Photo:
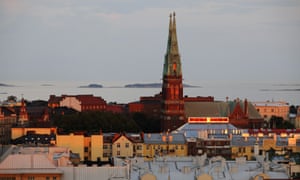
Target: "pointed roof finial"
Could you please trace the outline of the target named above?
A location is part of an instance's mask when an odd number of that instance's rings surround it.
[[[176,14],[175,15],[175,10],[173,13],[174,18]]]

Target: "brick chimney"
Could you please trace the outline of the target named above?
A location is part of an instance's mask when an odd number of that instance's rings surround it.
[[[244,112],[247,117],[248,115],[248,102],[246,98],[244,101]]]

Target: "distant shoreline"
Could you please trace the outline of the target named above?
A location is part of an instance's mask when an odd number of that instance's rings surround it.
[[[162,87],[162,83],[135,83],[133,84],[128,84],[123,87],[125,88],[160,88]],[[200,86],[196,86],[185,84],[183,84],[183,87],[188,88],[200,88]]]
[[[96,84],[94,83],[92,84],[80,86],[77,88],[160,88],[162,87],[162,83],[138,83],[128,84],[121,86],[104,86],[100,84]],[[188,88],[201,88],[200,86],[196,86],[187,84],[183,84],[183,87]]]

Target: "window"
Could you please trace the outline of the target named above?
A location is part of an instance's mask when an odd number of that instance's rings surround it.
[[[120,143],[117,143],[117,148],[120,148]]]
[[[103,149],[108,149],[108,146],[107,145],[103,145]]]
[[[126,143],[125,146],[127,148],[129,148],[129,143]]]
[[[239,149],[239,153],[245,153],[246,152],[246,148],[244,147],[240,147]]]
[[[53,178],[53,180],[56,180],[57,179],[55,175]]]
[[[150,149],[150,145],[147,145],[146,148],[148,151]]]
[[[181,146],[181,150],[184,150],[184,146],[182,144]]]
[[[117,151],[117,155],[119,156],[120,155],[120,151]]]
[[[142,145],[138,145],[137,148],[137,150],[142,150]]]
[[[84,152],[88,152],[88,147],[84,147]]]
[[[30,176],[29,175],[28,180],[34,180],[34,176]]]
[[[50,180],[50,176],[49,178],[47,175],[46,180]]]

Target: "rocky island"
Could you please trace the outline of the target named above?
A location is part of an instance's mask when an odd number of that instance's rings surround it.
[[[103,88],[103,85],[99,84],[88,84],[90,85],[83,86],[79,86],[79,88]]]

